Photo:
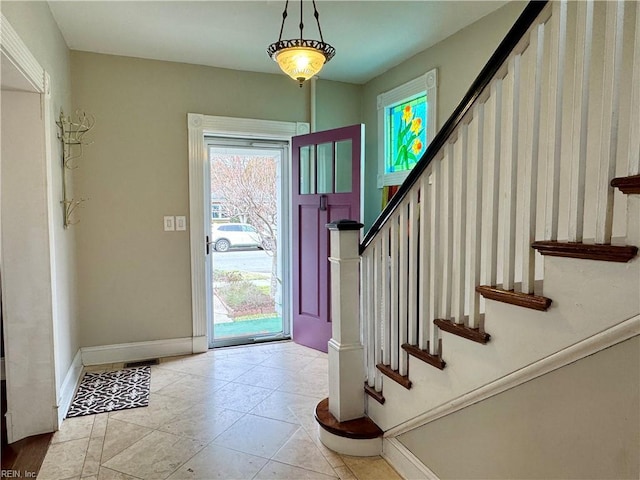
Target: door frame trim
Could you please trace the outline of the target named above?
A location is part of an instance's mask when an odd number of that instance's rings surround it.
[[[5,57],[21,75],[25,82],[23,91],[40,96],[42,126],[31,133],[39,138],[43,148],[40,160],[44,168],[42,190],[36,194],[44,193],[47,204],[43,206],[44,216],[37,225],[47,237],[47,245],[43,247],[48,261],[34,273],[45,284],[46,298],[41,298],[42,319],[47,320],[41,326],[41,335],[36,339],[27,335],[9,335],[10,318],[5,314],[3,323],[5,347],[5,371],[7,395],[7,428],[8,442],[12,443],[28,436],[57,430],[67,412],[60,407],[62,400],[57,370],[60,361],[56,347],[59,335],[58,328],[54,226],[53,159],[57,141],[51,93],[52,85],[50,74],[38,61],[5,16],[0,12],[0,46],[1,56]],[[28,360],[34,356],[25,353],[25,347],[45,352],[40,358],[49,357],[50,363],[37,369],[30,369],[25,379],[25,355]],[[51,384],[50,394],[42,398],[25,395],[24,389],[18,389],[14,386],[15,379],[20,379],[15,384]],[[26,408],[20,409],[15,405],[22,405],[25,401],[29,402],[30,409],[41,413],[31,416]],[[2,292],[2,309],[6,308],[9,293],[5,287]],[[2,279],[6,282],[6,263],[0,265]],[[4,244],[2,248],[5,257],[16,254],[20,252],[8,252]],[[12,235],[5,227],[3,235]]]
[[[217,136],[287,141],[290,148],[292,136],[309,133],[309,122],[289,122],[215,116],[193,113],[187,113],[189,173],[190,252],[191,270],[192,321],[193,325],[192,340],[194,353],[206,352],[209,347],[209,327],[206,296],[205,226],[210,214],[205,205],[206,168],[208,159],[205,143],[205,136]]]

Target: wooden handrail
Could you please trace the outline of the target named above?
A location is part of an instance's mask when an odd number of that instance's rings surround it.
[[[472,107],[477,99],[490,82],[532,24],[547,4],[548,0],[532,0],[525,8],[487,63],[483,68],[460,103],[429,145],[422,157],[411,171],[396,193],[367,232],[360,246],[361,253],[365,250],[417,181]]]

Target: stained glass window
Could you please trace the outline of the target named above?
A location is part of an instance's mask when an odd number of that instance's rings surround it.
[[[378,126],[378,169],[377,184],[378,188],[401,185],[425,153],[428,145],[435,138],[437,109],[437,70],[433,69],[423,75],[394,88],[377,96]]]
[[[388,150],[385,161],[385,174],[411,170],[426,150],[427,138],[426,134],[428,107],[426,93],[417,97],[388,108],[386,131],[388,136],[387,140]]]

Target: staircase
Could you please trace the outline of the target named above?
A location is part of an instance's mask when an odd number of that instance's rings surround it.
[[[640,6],[637,2],[531,2],[422,158],[364,238],[361,247],[360,324],[366,371],[367,414],[382,430],[388,440],[600,350],[640,334],[640,262],[637,257],[640,232]]]

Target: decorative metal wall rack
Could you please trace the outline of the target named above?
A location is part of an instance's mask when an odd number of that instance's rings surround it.
[[[79,110],[75,112],[75,118],[65,116],[62,110],[56,123],[59,128],[58,137],[62,144],[62,177],[63,199],[61,203],[63,206],[63,224],[65,229],[79,221],[72,221],[71,218],[76,208],[87,200],[83,198],[78,199],[68,198],[67,179],[67,170],[72,170],[78,167],[77,161],[83,154],[83,147],[93,142],[87,142],[84,138],[85,134],[93,128],[95,121],[94,117]]]

